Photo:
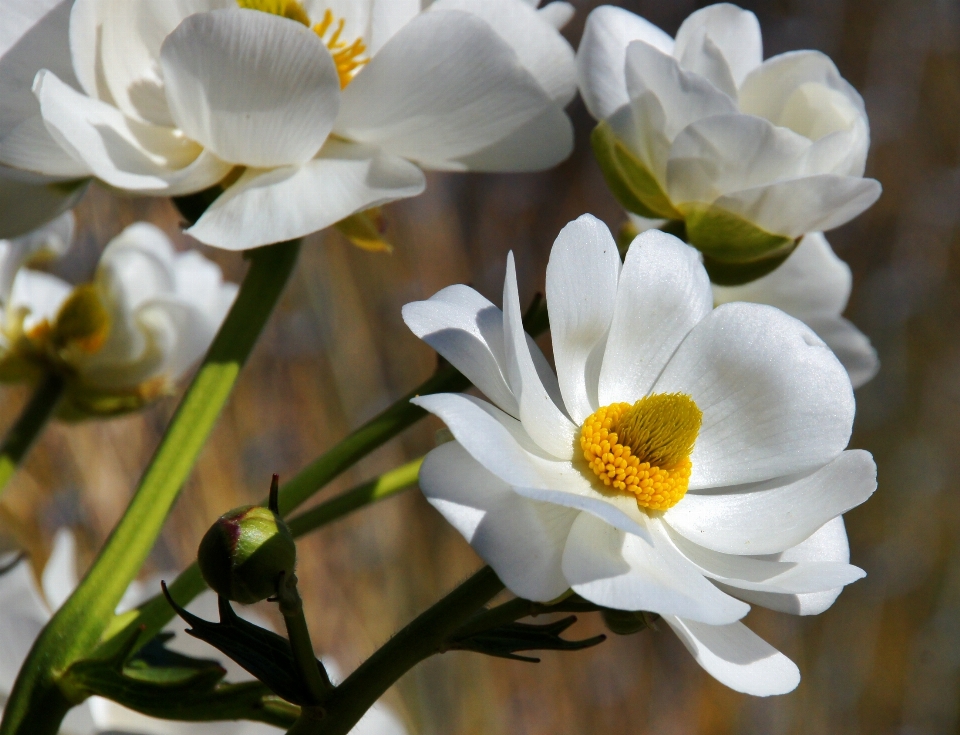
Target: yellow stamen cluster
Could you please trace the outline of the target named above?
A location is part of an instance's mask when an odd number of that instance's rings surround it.
[[[601,408],[585,420],[581,428],[580,445],[589,467],[605,486],[635,495],[639,506],[653,510],[665,510],[677,504],[687,492],[692,466],[690,458],[702,421],[702,413],[689,395],[677,394],[651,394],[634,403],[616,403]]]
[[[311,28],[324,43],[330,51],[337,69],[341,90],[347,86],[362,66],[369,62],[369,58],[364,56],[367,49],[362,39],[358,37],[351,44],[340,39],[345,25],[345,18],[337,19],[331,10],[325,10],[321,21],[311,26],[309,15],[298,0],[236,0],[241,8],[253,9],[291,19]]]

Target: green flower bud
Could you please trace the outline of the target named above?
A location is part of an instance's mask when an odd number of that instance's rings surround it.
[[[272,509],[252,505],[237,508],[220,517],[211,527],[201,541],[198,552],[199,567],[207,584],[222,597],[244,604],[251,604],[276,595],[281,572],[289,576],[294,573],[296,558],[296,547],[289,528]]]

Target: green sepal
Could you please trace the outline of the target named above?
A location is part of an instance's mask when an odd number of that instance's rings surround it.
[[[190,635],[206,642],[221,651],[268,687],[279,697],[295,704],[305,704],[311,701],[310,693],[298,677],[296,664],[290,643],[285,638],[242,619],[233,610],[228,600],[219,596],[220,623],[214,623],[195,616],[175,603],[163,585],[163,589],[169,603],[181,618],[191,626],[186,632]]]
[[[576,616],[571,615],[560,620],[545,624],[537,624],[514,622],[504,624],[490,630],[472,634],[462,638],[455,638],[449,642],[448,648],[455,650],[468,650],[496,657],[528,662],[539,663],[539,658],[518,655],[517,651],[546,650],[571,651],[580,650],[597,645],[607,639],[602,635],[580,640],[567,640],[559,636],[577,621]]]
[[[722,286],[738,286],[754,281],[776,270],[792,253],[793,247],[789,251],[777,254],[771,257],[748,263],[730,263],[714,259],[704,255],[702,260],[712,283]]]
[[[619,203],[629,211],[646,218],[676,220],[682,218],[654,176],[617,137],[607,122],[602,120],[591,133],[591,142],[594,154],[609,188]]]
[[[642,631],[648,628],[655,628],[654,621],[660,616],[644,611],[630,611],[606,608],[601,608],[601,614],[605,624],[610,631],[618,635],[631,635]]]

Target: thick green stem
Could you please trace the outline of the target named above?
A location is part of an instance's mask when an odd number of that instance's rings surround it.
[[[252,261],[237,298],[175,414],[129,506],[80,585],[41,632],[25,662],[5,709],[0,735],[54,735],[57,725],[40,727],[40,719],[50,720],[42,708],[57,686],[57,677],[73,662],[89,654],[94,649],[111,620],[115,608],[131,580],[136,576],[159,534],[165,520],[236,381],[240,371],[281,294],[296,261],[299,240],[260,248],[250,253]]]
[[[297,588],[297,579],[295,575],[291,575],[281,581],[278,593],[279,609],[284,618],[293,655],[302,680],[313,699],[312,704],[319,705],[324,698],[334,688],[326,672],[316,658],[303,611],[303,604]]]
[[[1,494],[42,430],[55,411],[63,395],[64,389],[64,380],[60,375],[51,372],[40,382],[15,423],[9,430],[0,447],[0,492]]]
[[[379,649],[329,695],[323,704],[327,716],[319,720],[304,719],[290,731],[307,735],[346,735],[356,724],[363,715],[392,684],[419,662],[442,650],[446,639],[480,608],[503,589],[504,585],[490,567],[484,567],[414,620]]]

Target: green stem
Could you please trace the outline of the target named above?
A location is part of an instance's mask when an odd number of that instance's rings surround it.
[[[40,382],[15,423],[8,432],[0,448],[0,494],[15,473],[36,439],[55,411],[63,395],[65,385],[64,380],[59,374],[51,372]]]
[[[312,704],[317,705],[332,691],[333,686],[321,664],[317,661],[304,615],[302,600],[297,589],[297,575],[291,575],[281,581],[278,595],[279,609],[284,618],[293,654],[302,680],[313,699]]]
[[[235,383],[241,369],[282,292],[295,263],[299,247],[299,240],[251,250],[251,264],[236,300],[176,412],[128,508],[79,586],[44,628],[27,657],[5,709],[0,735],[54,735],[57,727],[40,726],[43,704],[57,686],[57,678],[71,663],[91,653],[112,619],[114,610],[131,580],[136,576],[160,532],[164,522]]]
[[[290,731],[307,735],[346,735],[384,692],[405,673],[422,660],[442,651],[447,638],[487,602],[503,589],[504,585],[490,567],[484,567],[414,620],[381,647],[327,697],[323,704],[326,716],[318,721],[309,721],[305,718]]]

